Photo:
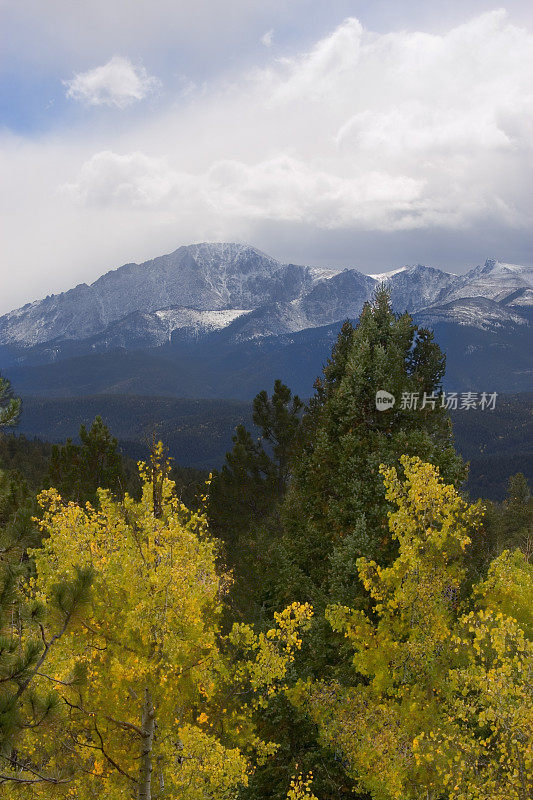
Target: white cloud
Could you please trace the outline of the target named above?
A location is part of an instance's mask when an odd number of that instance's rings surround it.
[[[274,37],[274,31],[275,30],[271,29],[266,32],[263,35],[260,40],[261,44],[263,44],[267,48],[272,46]]]
[[[102,151],[94,155],[83,164],[75,182],[63,184],[61,190],[79,203],[94,207],[103,207],[116,204],[134,208],[155,206],[166,200],[178,188],[178,176],[169,169],[164,159],[152,158],[140,152],[135,152],[128,154],[119,154],[108,151]]]
[[[376,171],[359,177],[344,177],[308,164],[285,154],[250,166],[235,160],[217,161],[209,170],[204,191],[207,201],[221,214],[227,214],[239,219],[249,219],[304,223],[332,229],[368,224],[372,227],[394,227],[396,218],[401,220],[402,215],[421,194],[423,182]]]
[[[411,230],[432,227],[465,228],[485,218],[519,226],[531,222],[530,189],[516,179],[516,166],[533,176],[529,154],[532,146],[533,110],[533,36],[509,23],[503,11],[487,13],[443,35],[409,32],[379,35],[365,31],[358,19],[349,19],[303,55],[271,65],[243,78],[242,82],[196,100],[186,117],[166,116],[141,133],[142,149],[98,153],[86,161],[73,184],[76,196],[92,203],[154,207],[179,217],[184,185],[196,207],[208,218],[275,221],[306,224],[325,229]],[[147,148],[157,139],[157,157]]]
[[[101,105],[114,106],[122,109],[144,98],[158,87],[159,81],[154,77],[149,75],[143,65],[135,66],[129,59],[119,56],[114,56],[105,64],[82,73],[77,73],[71,80],[62,81],[66,87],[66,97],[91,105]]]
[[[54,288],[69,286],[75,269],[77,280],[93,278],[115,263],[144,259],[197,239],[246,239],[280,257],[316,261],[314,248],[344,242],[343,263],[366,263],[359,242],[370,235],[395,257],[383,267],[424,258],[421,242],[433,242],[436,253],[469,236],[477,242],[478,259],[494,255],[513,261],[533,246],[533,31],[513,25],[503,11],[494,11],[438,34],[405,30],[385,34],[368,31],[358,20],[348,19],[306,51],[281,60],[272,58],[266,68],[242,71],[187,92],[183,78],[173,100],[121,128],[115,120],[40,138],[4,141],[5,204],[0,214],[6,224],[6,263],[37,271],[44,281],[58,275]],[[517,244],[509,253],[495,239]],[[497,252],[490,251],[488,241],[496,241]]]
[[[359,178],[346,178],[313,168],[303,162],[287,156],[279,156],[250,166],[239,160],[220,160],[213,163],[207,172],[195,174],[173,170],[164,159],[151,158],[140,152],[121,154],[104,151],[96,154],[83,165],[75,182],[65,184],[60,189],[79,203],[94,207],[119,206],[157,211],[163,208],[179,215],[184,201],[193,206],[207,218],[215,214],[218,218],[312,223],[325,228],[341,228],[346,226],[366,224],[377,228],[403,226],[402,218],[421,197],[423,182],[379,172],[364,175]]]

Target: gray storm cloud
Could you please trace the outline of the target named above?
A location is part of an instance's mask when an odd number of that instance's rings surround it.
[[[174,99],[164,92],[147,115],[138,110],[125,127],[101,120],[97,134],[89,125],[30,141],[5,135],[2,148],[7,183],[14,191],[2,212],[9,219],[7,257],[29,265],[54,286],[65,288],[78,278],[92,277],[118,261],[140,260],[188,242],[203,239],[247,239],[283,258],[299,254],[304,260],[323,260],[323,246],[335,233],[346,244],[343,256],[365,269],[365,242],[371,234],[388,240],[382,258],[391,256],[390,237],[399,237],[398,264],[408,251],[417,259],[416,241],[438,243],[457,235],[457,244],[474,234],[484,255],[501,255],[484,251],[483,230],[506,232],[501,241],[529,242],[532,219],[533,35],[499,10],[485,13],[439,34],[408,30],[383,33],[368,31],[356,18],[348,18],[302,53],[271,57],[266,65],[243,70]],[[150,73],[117,56],[68,80],[68,92],[86,102],[116,106],[108,113],[116,114],[134,102],[140,110],[155,87]],[[20,186],[21,168],[34,176],[28,187]],[[33,237],[21,235],[31,216]],[[374,268],[377,248],[370,246],[371,264]],[[308,246],[311,241],[317,243],[315,259]]]

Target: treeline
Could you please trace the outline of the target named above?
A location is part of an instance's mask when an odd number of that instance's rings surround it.
[[[0,784],[10,797],[186,798],[192,800],[336,800],[344,797],[380,800],[527,800],[533,783],[532,600],[533,501],[524,475],[513,475],[503,504],[472,502],[462,493],[468,469],[454,449],[450,419],[437,401],[446,363],[429,330],[417,329],[408,315],[394,315],[384,289],[364,308],[357,326],[345,323],[307,407],[280,381],[253,401],[253,419],[259,438],[240,425],[223,467],[204,484],[198,475],[173,474],[163,446],[155,441],[137,480],[101,419],[80,432],[80,443],[55,446],[49,453],[44,493],[18,492],[13,473],[3,473],[2,517],[0,693]],[[422,409],[376,410],[375,395],[379,388],[395,394],[418,392],[436,400]],[[3,381],[6,425],[19,414]]]
[[[231,444],[231,436],[239,423],[258,436],[251,417],[251,402],[222,400],[187,400],[170,397],[101,395],[92,397],[60,398],[24,397],[17,429],[31,439],[35,437],[54,442],[64,441],[68,437],[76,439],[81,423],[89,427],[96,415],[100,415],[118,440],[122,452],[135,459],[146,458],[154,431],[158,439],[163,440],[178,463],[209,471],[220,467]],[[473,498],[481,497],[493,500],[504,500],[509,475],[523,471],[531,485],[533,481],[533,393],[498,395],[495,408],[491,411],[469,410],[451,411],[456,450],[470,463],[467,488]]]
[[[27,436],[58,442],[68,437],[76,438],[81,423],[88,425],[99,414],[118,440],[123,451],[134,458],[146,456],[154,434],[165,443],[178,463],[200,469],[210,469],[220,466],[227,450],[231,447],[231,436],[237,424],[250,425],[250,402],[223,400],[191,400],[168,397],[119,395],[115,394],[86,397],[45,398],[41,397],[23,397],[22,410],[18,429]]]

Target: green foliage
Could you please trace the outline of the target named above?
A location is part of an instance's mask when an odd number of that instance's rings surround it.
[[[249,618],[253,616],[254,584],[261,578],[269,543],[275,535],[274,510],[286,491],[291,459],[300,428],[303,402],[278,380],[270,398],[265,390],[258,394],[253,403],[253,422],[262,434],[257,440],[241,425],[237,429],[233,439],[233,450],[227,453],[225,463],[220,471],[214,474],[210,487],[208,513],[210,524],[215,534],[225,541],[228,562],[237,568],[236,581],[232,596],[234,605]]]
[[[21,402],[20,398],[14,398],[10,383],[8,380],[0,375],[0,432],[7,427],[11,427],[17,424],[20,415],[21,407]]]
[[[530,561],[533,554],[533,499],[530,492],[528,483],[523,474],[518,473],[509,479],[506,498],[502,503],[492,502],[486,502],[486,512],[482,529],[472,547],[469,561],[471,574],[478,577],[485,576],[492,559],[506,549],[513,550],[519,548],[525,556],[526,560]]]
[[[290,464],[301,423],[301,417],[304,405],[297,395],[293,396],[290,389],[279,380],[275,380],[272,397],[269,398],[266,391],[261,391],[255,398],[253,402],[253,422],[260,430],[263,438],[270,447],[273,456],[272,460],[276,483],[278,496],[282,496],[286,488],[289,475]]]
[[[253,522],[260,520],[270,511],[277,487],[276,485],[274,464],[260,441],[255,440],[243,426],[239,425],[233,438],[233,448],[226,456],[226,462],[220,471],[213,475],[209,493],[209,517],[211,526],[216,534],[225,540],[231,558],[243,536],[248,533]]]
[[[64,445],[55,445],[52,450],[49,471],[50,484],[56,488],[65,499],[80,503],[97,501],[97,488],[107,488],[118,496],[123,496],[126,488],[126,476],[117,441],[110,433],[100,416],[97,415],[89,431],[83,424],[80,428],[79,435],[81,442],[78,446],[68,438]]]
[[[172,397],[135,397],[124,394],[92,397],[61,398],[25,397],[18,429],[28,437],[57,442],[69,437],[76,439],[81,422],[90,423],[99,413],[119,442],[122,452],[136,461],[147,458],[146,444],[155,428],[158,437],[165,442],[177,463],[208,472],[223,465],[226,453],[231,447],[231,438],[240,423],[252,432],[251,402],[220,400],[185,400]],[[470,465],[466,487],[473,499],[503,500],[509,475],[522,471],[531,485],[533,481],[533,393],[499,394],[495,409],[487,413],[450,411],[457,450]],[[331,346],[318,361],[318,365],[328,357]],[[449,388],[458,388],[453,380],[448,380]],[[294,375],[287,381],[293,389]],[[336,339],[331,331],[331,345]]]
[[[533,482],[533,392],[518,394],[498,394],[495,408],[488,413],[468,412],[457,410],[450,413],[455,439],[459,452],[470,463],[469,474],[466,488],[473,499],[482,498],[500,502],[505,500],[509,476],[521,471],[525,476],[530,486]]]
[[[55,689],[56,680],[43,674],[47,661],[57,644],[70,628],[88,598],[93,576],[92,567],[77,568],[67,579],[56,576],[45,604],[39,599],[27,593],[28,582],[18,575],[16,581],[3,582],[0,650],[0,786],[6,784],[16,787],[26,784],[56,786],[63,781],[54,762],[49,760],[49,741],[55,739],[60,696]],[[32,731],[36,743],[35,747],[21,751],[19,745],[27,731]],[[73,687],[77,682],[74,672],[71,678]]]
[[[19,426],[20,431],[30,438],[36,437],[54,442],[64,441],[67,437],[76,440],[81,423],[89,425],[99,413],[118,440],[122,451],[136,461],[146,459],[153,433],[164,442],[177,463],[208,472],[223,463],[226,451],[231,448],[231,437],[239,423],[251,430],[251,401],[187,399],[173,397],[139,396],[111,394],[102,396],[52,398],[29,396],[24,398],[24,407]]]
[[[364,309],[357,327],[345,322],[307,409],[280,380],[254,399],[252,417],[259,439],[239,423],[225,462],[206,490],[202,473],[170,465],[161,445],[153,445],[141,482],[99,416],[73,440],[54,447],[12,436],[0,435],[0,641],[0,786],[9,786],[9,797],[148,797],[178,796],[195,800],[318,800],[345,800],[355,797],[387,800],[526,800],[532,769],[531,636],[533,502],[525,475],[511,477],[506,500],[488,505],[486,516],[457,493],[466,472],[453,448],[449,420],[442,408],[402,409],[402,393],[437,395],[444,373],[444,357],[429,331],[416,328],[408,315],[394,315],[384,288]],[[156,406],[163,425],[201,459],[245,413],[239,404],[225,403],[222,421],[213,419],[214,404],[185,403],[190,424],[174,418],[180,402],[164,398],[104,398],[123,434],[144,442]],[[527,434],[530,416],[520,417],[521,399],[486,415],[455,417],[475,459],[491,458],[501,423],[513,449]],[[0,377],[0,427],[16,420],[19,406]],[[396,395],[395,408],[377,412],[374,395],[381,388]],[[42,487],[45,512],[38,531],[34,493]],[[80,401],[81,418],[99,399]],[[142,445],[128,442],[137,456]],[[123,409],[135,409],[135,423]]]
[[[35,439],[31,440],[22,435],[9,434],[0,437],[0,466],[8,471],[18,471],[35,494],[44,488],[49,488],[51,484],[50,473],[50,461],[54,445]],[[209,473],[188,467],[184,467],[172,462],[171,476],[176,485],[176,490],[185,505],[193,507],[198,503],[197,499],[203,491]],[[125,474],[125,488],[131,496],[138,497],[140,493],[140,484],[138,472],[138,461],[121,453],[123,467]],[[139,456],[146,456],[146,448],[139,448]]]
[[[18,579],[31,571],[31,565],[26,555],[27,548],[37,545],[41,537],[33,519],[38,509],[34,495],[23,478],[19,473],[0,470],[0,631],[12,615],[17,612],[13,593]],[[0,647],[0,664],[2,659],[2,652]]]
[[[258,727],[261,737],[278,743],[278,749],[264,764],[259,766],[251,776],[248,786],[243,789],[240,796],[244,800],[264,800],[272,797],[284,799],[293,775],[298,770],[314,774],[313,790],[321,800],[355,800],[352,781],[347,779],[342,761],[333,748],[324,747],[318,742],[317,726],[307,715],[305,709],[296,708],[283,693],[270,699],[267,707],[261,710],[261,723]]]
[[[389,560],[394,552],[386,521],[388,506],[379,472],[379,464],[397,465],[402,454],[416,455],[440,467],[447,480],[460,484],[466,473],[453,448],[450,422],[438,401],[422,410],[401,408],[401,394],[415,392],[436,397],[444,371],[444,357],[428,330],[417,330],[408,314],[400,316],[393,314],[387,290],[379,289],[372,304],[365,305],[357,326],[344,325],[331,358],[316,385],[316,395],[305,418],[302,444],[293,465],[293,478],[282,512],[284,534],[281,558],[284,563],[283,586],[279,587],[280,603],[286,594],[323,603],[325,598],[336,599],[334,592],[351,579],[342,577],[342,562],[346,562],[347,569],[352,575],[354,558],[363,555]],[[387,411],[376,410],[375,395],[380,388],[396,396],[396,405]]]
[[[308,711],[318,726],[323,742],[341,751],[352,778],[376,800],[483,800],[526,800],[533,778],[533,703],[530,680],[533,649],[527,630],[531,631],[531,596],[533,571],[521,554],[505,552],[492,563],[487,580],[477,585],[470,596],[465,595],[467,567],[465,554],[481,522],[481,504],[467,505],[452,486],[444,484],[436,468],[415,458],[402,457],[404,482],[395,468],[382,468],[388,500],[396,506],[389,519],[390,532],[400,544],[398,556],[389,568],[362,557],[358,562],[359,575],[372,601],[369,613],[339,605],[328,608],[326,615],[331,625],[345,636],[352,649],[353,681],[343,683],[336,681],[304,681],[291,693],[295,704]]]
[[[379,290],[372,304],[366,304],[357,327],[345,322],[299,429],[290,466],[291,480],[278,508],[271,503],[269,518],[257,519],[249,540],[255,544],[248,562],[237,561],[238,570],[252,576],[238,608],[265,610],[279,608],[293,598],[309,602],[322,611],[328,602],[342,602],[356,607],[366,602],[357,566],[360,555],[376,556],[385,563],[393,557],[396,548],[387,527],[387,513],[390,508],[379,473],[380,463],[398,464],[402,453],[416,454],[440,465],[448,479],[461,483],[465,471],[453,448],[449,421],[443,409],[402,410],[400,400],[402,392],[437,393],[443,376],[444,357],[428,331],[417,330],[408,315],[398,316],[392,312],[387,291]],[[324,799],[348,796],[353,790],[353,781],[327,749],[315,741],[313,727],[291,718],[281,722],[280,707],[267,710],[259,726],[260,731],[272,724],[268,719],[277,717],[277,739],[281,748],[274,757],[275,771],[286,776],[297,772],[296,763],[313,772]],[[300,677],[334,676],[340,680],[350,679],[344,639],[326,624],[322,615],[317,614],[292,673]],[[264,797],[282,797],[280,786],[267,779],[268,770],[259,771],[252,784],[260,785]],[[380,388],[395,394],[397,402],[393,409],[383,412],[376,410],[375,395]]]
[[[0,756],[5,759],[9,753],[9,739],[21,724],[16,700],[28,676],[37,662],[42,645],[35,641],[21,643],[21,632],[26,609],[19,601],[17,591],[18,582],[30,573],[31,565],[26,556],[27,548],[37,544],[40,537],[33,520],[37,507],[34,495],[21,473],[15,470],[0,469]],[[8,382],[0,378],[0,426],[11,425],[16,422],[20,403],[12,398]],[[37,710],[45,711],[38,697],[33,700]],[[6,436],[0,438],[0,450],[5,450]]]
[[[15,435],[11,433],[0,436],[0,467],[10,472],[17,472],[24,476],[24,480],[36,493],[45,487],[49,469],[49,463],[52,450],[52,444],[36,440],[27,439],[24,435]]]

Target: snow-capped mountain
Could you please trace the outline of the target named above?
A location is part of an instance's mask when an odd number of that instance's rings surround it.
[[[446,300],[452,300],[478,296],[510,305],[530,305],[533,292],[533,268],[505,263],[494,260],[487,260],[483,266],[479,266],[462,276],[457,276],[446,295]]]
[[[141,264],[128,264],[107,273],[90,285],[82,284],[62,294],[49,296],[0,317],[0,344],[22,344],[28,346],[56,340],[83,339],[102,332],[110,325],[136,312],[147,313],[184,308],[210,312],[224,310],[255,308],[263,303],[291,299],[316,279],[307,268],[283,265],[252,247],[231,244],[201,244],[181,247],[172,253]]]
[[[231,243],[190,245],[142,264],[128,264],[107,273],[90,285],[82,284],[66,292],[27,305],[0,317],[0,368],[26,365],[28,369],[41,365],[118,352],[172,352],[172,357],[196,347],[202,358],[211,358],[221,349],[265,342],[262,352],[303,342],[302,334],[309,331],[308,342],[320,341],[322,329],[328,341],[344,318],[356,319],[380,282],[388,285],[395,310],[413,313],[417,322],[431,327],[456,350],[479,334],[488,338],[484,344],[493,354],[503,336],[507,354],[513,336],[525,343],[531,334],[533,319],[533,269],[492,260],[459,276],[426,265],[407,266],[370,276],[354,268],[332,269],[281,263],[253,247]],[[533,365],[528,366],[529,353],[524,359],[524,374],[533,376]],[[463,335],[456,337],[454,331],[463,330]]]
[[[416,316],[418,323],[427,327],[433,327],[439,323],[452,323],[463,326],[468,326],[487,331],[496,331],[506,328],[510,329],[516,326],[528,326],[527,319],[494,301],[483,297],[467,297],[433,305],[420,311]]]
[[[329,324],[348,318],[356,318],[378,283],[383,281],[389,286],[394,307],[399,311],[424,312],[427,319],[431,318],[431,308],[436,305],[434,317],[440,321],[449,313],[449,319],[460,324],[484,324],[476,308],[469,314],[463,303],[461,314],[448,304],[452,301],[480,297],[498,302],[490,317],[497,317],[501,306],[501,324],[512,319],[503,306],[513,306],[517,312],[533,305],[533,269],[489,260],[461,277],[424,265],[405,267],[380,274],[366,275],[353,268],[339,270],[283,264],[252,247],[232,243],[182,246],[172,253],[141,264],[128,264],[107,273],[90,285],[82,284],[62,294],[49,296],[0,317],[0,345],[28,348],[38,345],[84,340],[92,348],[154,346],[169,340],[176,331],[182,336],[198,337],[230,325],[247,312],[247,318],[234,326],[239,339],[288,333]]]
[[[454,284],[457,276],[429,266],[418,265],[396,271],[384,281],[390,286],[393,306],[399,311],[408,311],[412,313],[430,306],[447,293]],[[380,276],[375,276],[377,280]]]

